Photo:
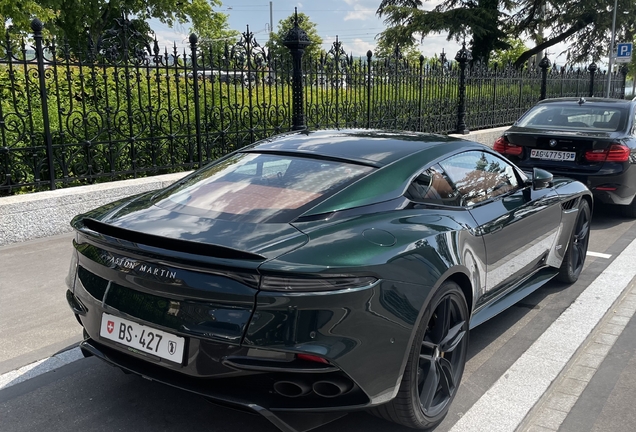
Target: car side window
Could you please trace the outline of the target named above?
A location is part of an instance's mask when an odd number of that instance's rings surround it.
[[[427,203],[456,206],[460,205],[458,192],[448,177],[440,167],[436,165],[427,169],[414,180],[407,190],[405,196],[411,200],[418,203]]]
[[[514,167],[502,159],[487,152],[471,151],[453,156],[440,163],[442,167],[456,187],[463,200],[463,205],[470,206],[519,189],[519,182],[516,176]]]

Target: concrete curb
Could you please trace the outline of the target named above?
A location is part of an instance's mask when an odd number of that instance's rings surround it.
[[[466,135],[460,134],[450,134],[450,136],[478,142],[487,146],[492,147],[496,139],[503,135],[503,133],[511,126],[505,126],[503,127],[473,131]]]
[[[181,172],[172,174],[91,185],[0,198],[0,246],[60,234],[72,231],[69,222],[74,216],[113,201],[133,195],[165,187],[184,177],[189,172]]]
[[[188,172],[178,173],[84,186],[5,197],[0,198],[0,246],[70,232],[69,222],[76,215],[116,200],[129,196],[165,187],[185,176]],[[474,141],[490,146],[509,127],[502,127],[471,132],[467,135],[453,134],[451,136]]]

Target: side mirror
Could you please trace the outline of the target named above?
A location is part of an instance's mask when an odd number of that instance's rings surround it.
[[[553,186],[553,175],[549,172],[545,170],[538,168],[533,168],[533,172],[532,185],[533,190],[538,190],[548,188]]]

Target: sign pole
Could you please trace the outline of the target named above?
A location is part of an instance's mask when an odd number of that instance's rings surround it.
[[[606,97],[609,98],[610,96],[611,79],[611,75],[613,64],[614,56],[615,34],[616,19],[617,9],[617,4],[618,0],[615,0],[613,13],[612,30],[611,41],[609,53],[609,63],[606,93]]]

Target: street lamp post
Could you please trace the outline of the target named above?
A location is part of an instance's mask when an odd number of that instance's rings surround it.
[[[611,79],[611,75],[614,59],[615,32],[616,22],[617,8],[617,4],[618,0],[615,0],[613,14],[612,28],[611,41],[609,53],[609,59],[608,78],[606,92],[606,97],[609,98],[610,96]]]

